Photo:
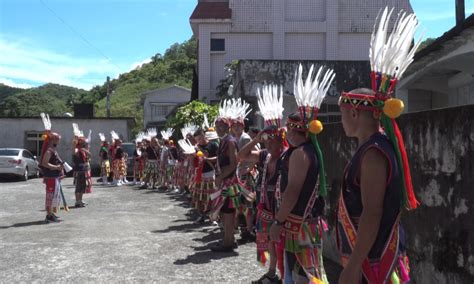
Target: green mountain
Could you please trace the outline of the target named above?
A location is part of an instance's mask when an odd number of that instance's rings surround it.
[[[163,55],[158,53],[150,58],[151,62],[143,65],[129,72],[122,74],[116,79],[110,80],[111,100],[111,116],[116,117],[135,117],[137,129],[141,128],[143,116],[143,102],[142,93],[148,90],[165,87],[176,84],[184,87],[191,88],[194,68],[197,61],[197,48],[195,38],[191,39],[180,44],[175,42]],[[51,116],[61,115],[65,112],[72,112],[73,103],[94,103],[96,116],[101,117],[106,117],[105,101],[107,90],[107,85],[105,81],[102,85],[93,87],[90,91],[54,84],[47,84],[36,88],[26,89],[17,89],[0,84],[0,116],[38,116],[41,111],[48,112]]]

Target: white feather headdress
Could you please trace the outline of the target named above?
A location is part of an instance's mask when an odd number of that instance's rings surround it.
[[[232,99],[230,109],[228,114],[231,119],[241,121],[245,120],[245,119],[251,111],[250,106],[247,102],[244,101],[239,98],[240,99]]]
[[[136,135],[135,142],[136,143],[141,142],[146,138],[147,134],[144,133],[146,132],[140,132]]]
[[[112,141],[119,140],[120,138],[118,134],[113,130],[110,132],[112,139]]]
[[[164,140],[169,140],[172,135],[173,135],[174,131],[172,128],[168,128],[164,131],[159,132]]]
[[[149,140],[147,141],[151,141],[151,139],[155,138],[157,136],[157,132],[156,128],[148,128],[147,131],[146,135],[147,137],[145,138]]]
[[[100,133],[98,134],[101,142],[105,142],[106,140],[106,138],[104,134],[102,133]]]
[[[79,128],[78,124],[76,123],[72,123],[73,131],[74,136],[77,137],[83,137],[83,134]]]
[[[42,113],[40,115],[42,119],[43,124],[46,131],[51,131],[51,127],[52,127],[51,121],[48,114]]]
[[[181,128],[181,133],[184,139],[189,134],[194,135],[194,134],[198,129],[199,128],[195,125],[190,123],[187,124],[186,123],[182,129]]]
[[[399,12],[392,32],[387,36],[389,27],[389,23],[394,9],[389,10],[386,6],[382,13],[378,15],[371,38],[369,54],[371,68],[372,72],[371,77],[373,90],[382,93],[391,93],[394,89],[397,80],[399,80],[408,67],[413,61],[413,57],[421,42],[422,37],[412,46],[414,36],[419,24],[415,14],[408,14],[403,11]]]
[[[182,139],[178,141],[179,146],[181,147],[185,155],[186,154],[194,154],[196,151],[195,147],[187,140],[183,139]]]
[[[258,107],[259,105],[260,112],[265,121],[266,126],[274,125],[280,128],[284,110],[283,105],[283,87],[275,85],[264,85],[261,89],[257,89]]]
[[[89,129],[88,136],[86,140],[86,143],[90,143],[92,138],[92,130]]]
[[[318,111],[335,77],[334,70],[321,66],[313,79],[313,75],[314,65],[312,65],[309,71],[305,82],[303,82],[303,68],[301,63],[295,73],[294,88],[294,93],[297,105],[298,105],[300,114],[306,123],[316,119]]]

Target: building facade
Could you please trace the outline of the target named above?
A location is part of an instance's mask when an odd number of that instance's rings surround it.
[[[376,17],[380,9],[386,6],[393,6],[397,10],[413,11],[408,0],[369,0],[365,1],[343,0],[229,0],[225,1],[213,0],[198,0],[197,6],[190,18],[190,22],[194,35],[198,41],[198,63],[199,95],[201,99],[205,98],[210,101],[215,99],[216,88],[225,76],[224,66],[234,60],[310,60],[353,61],[368,60],[368,52],[370,37]]]
[[[398,84],[396,93],[398,97],[402,98],[405,103],[405,112],[411,112],[474,104],[474,14],[462,21],[462,22],[416,54],[414,63],[410,66],[405,75]]]
[[[167,117],[174,109],[189,102],[191,98],[191,90],[178,86],[173,86],[167,88],[148,91],[143,94],[145,98],[144,103],[144,128],[154,127],[161,128],[166,124]]]

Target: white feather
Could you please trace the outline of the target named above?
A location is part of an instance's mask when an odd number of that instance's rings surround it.
[[[98,134],[101,142],[105,142],[106,140],[105,135],[102,133],[100,133]]]
[[[328,69],[324,71],[325,67],[323,66],[320,67],[314,79],[312,77],[313,69],[312,65],[306,79],[306,83],[303,85],[302,71],[303,71],[301,63],[295,73],[294,90],[295,98],[298,106],[303,107],[313,107],[320,108],[321,104],[325,97],[335,77],[335,73],[332,69]]]
[[[187,140],[183,139],[182,139],[178,141],[178,144],[182,149],[185,154],[194,154],[196,151],[195,147]]]
[[[283,103],[283,87],[275,85],[264,85],[261,89],[257,89],[257,96],[259,109],[261,114],[265,121],[274,120],[281,120],[283,116],[283,110],[284,112]]]
[[[44,126],[45,130],[50,131],[52,126],[50,119],[48,114],[42,113],[40,115],[42,119]]]

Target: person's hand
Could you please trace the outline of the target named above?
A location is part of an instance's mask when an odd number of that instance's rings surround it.
[[[346,266],[340,274],[338,284],[358,284],[359,282],[360,273],[360,269],[357,269],[350,266]]]
[[[276,242],[280,240],[281,233],[282,227],[282,225],[272,224],[270,231],[270,240]]]

